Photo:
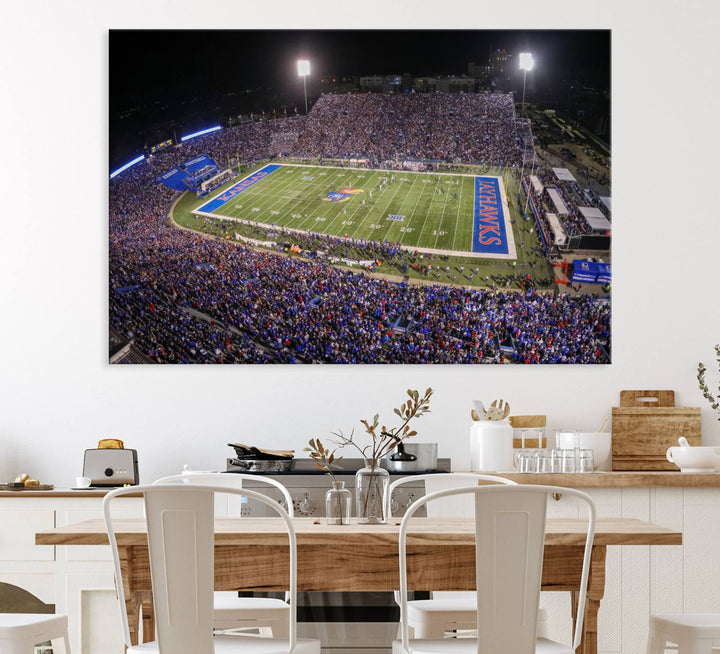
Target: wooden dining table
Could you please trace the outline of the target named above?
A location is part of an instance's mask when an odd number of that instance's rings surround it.
[[[399,587],[398,558],[399,520],[382,525],[363,525],[329,526],[323,519],[294,518],[298,556],[297,584],[300,591],[393,591]],[[287,589],[289,569],[288,540],[284,525],[279,518],[216,518],[215,555],[215,589],[220,590],[260,591],[282,591]],[[468,519],[414,518],[408,531],[408,588],[416,590],[475,590],[474,522]],[[612,545],[682,545],[682,533],[636,519],[598,519],[592,553],[586,612],[580,654],[597,654],[597,614],[604,594],[606,548]],[[154,632],[151,585],[145,522],[140,519],[116,519],[115,524],[132,641],[137,644],[140,620],[147,640]],[[576,608],[585,538],[585,521],[580,519],[547,519],[542,588],[549,591],[570,591]],[[36,545],[88,545],[109,544],[104,522],[96,519],[38,532],[36,536]]]

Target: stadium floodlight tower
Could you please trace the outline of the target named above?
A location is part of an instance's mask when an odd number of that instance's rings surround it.
[[[520,69],[524,71],[523,84],[522,107],[522,114],[524,117],[525,107],[525,96],[526,80],[527,72],[532,70],[534,66],[534,62],[532,54],[527,52],[519,54],[519,65]]]
[[[304,93],[305,103],[305,113],[307,116],[308,110],[307,94],[306,85],[306,78],[310,73],[310,62],[307,60],[298,60],[297,64],[298,70],[298,75],[303,78]]]

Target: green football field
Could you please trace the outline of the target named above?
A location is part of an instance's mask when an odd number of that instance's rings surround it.
[[[193,210],[194,214],[234,220],[267,226],[276,225],[298,230],[367,240],[396,242],[408,247],[425,249],[441,252],[472,253],[475,177],[470,175],[342,168],[284,164],[277,169],[245,187],[222,203],[217,198],[227,197],[228,188],[205,199]],[[503,184],[500,180],[506,219],[508,214]]]

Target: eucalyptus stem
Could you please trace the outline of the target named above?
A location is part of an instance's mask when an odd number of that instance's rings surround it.
[[[718,395],[714,396],[707,385],[706,378],[707,369],[701,361],[697,367],[698,372],[697,376],[699,388],[702,394],[708,401],[712,409],[718,413],[718,420],[720,420],[720,381],[718,385]],[[718,367],[720,370],[720,345],[716,345],[714,346]]]
[[[379,414],[374,415],[372,422],[362,418],[361,423],[371,438],[371,443],[364,447],[360,447],[354,440],[354,429],[348,437],[340,430],[332,433],[338,440],[334,441],[341,447],[352,446],[359,451],[364,460],[370,461],[370,467],[376,467],[380,459],[394,449],[400,442],[417,434],[415,430],[410,430],[409,423],[414,419],[430,412],[429,404],[433,393],[432,388],[428,388],[422,397],[417,390],[406,390],[409,399],[399,407],[394,409],[394,413],[401,418],[401,424],[393,429],[379,423]],[[370,448],[371,456],[367,457],[368,448]]]

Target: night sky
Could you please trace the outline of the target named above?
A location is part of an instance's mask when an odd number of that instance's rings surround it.
[[[109,99],[111,160],[125,155],[168,134],[169,123],[177,130],[204,127],[229,108],[238,111],[263,110],[289,103],[293,107],[303,104],[302,81],[297,77],[296,59],[309,58],[312,68],[308,83],[308,96],[316,96],[318,79],[327,75],[356,76],[377,74],[410,73],[414,75],[465,75],[468,62],[486,63],[492,49],[503,48],[515,56],[522,51],[531,51],[537,64],[528,78],[528,93],[539,87],[550,89],[566,78],[581,79],[584,84],[604,89],[610,86],[610,31],[420,31],[343,31],[339,30],[317,31],[120,31],[110,31],[110,92]],[[228,94],[236,94],[231,107],[226,103]]]

